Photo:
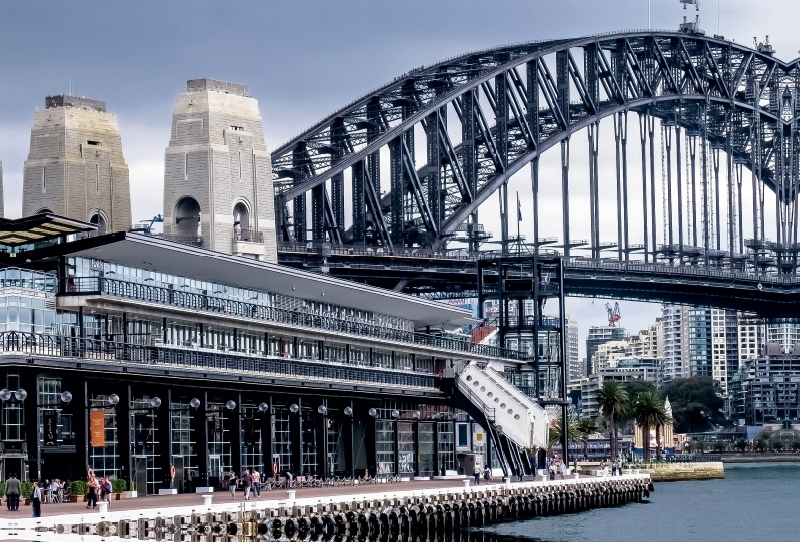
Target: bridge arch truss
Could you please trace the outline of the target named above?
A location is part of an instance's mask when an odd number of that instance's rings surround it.
[[[533,248],[545,245],[539,234],[539,157],[550,148],[560,148],[563,227],[560,242],[566,258],[574,247],[584,243],[596,260],[611,252],[616,259],[727,267],[740,270],[796,274],[798,257],[798,226],[800,75],[798,61],[783,63],[766,50],[758,51],[714,37],[665,31],[633,31],[581,38],[522,43],[470,53],[411,71],[327,117],[272,152],[277,225],[281,242],[380,247],[385,254],[443,250],[460,234],[472,253],[490,236],[479,223],[478,209],[492,194],[500,193],[502,247],[510,246],[508,180],[524,167],[530,167],[534,210]],[[589,139],[590,240],[577,242],[570,235],[570,137],[586,129]],[[608,221],[601,220],[597,155],[600,122],[608,118],[614,125],[616,157],[616,243],[601,243],[600,228],[609,230]],[[638,115],[642,162],[640,202],[628,202],[628,114]],[[656,140],[665,144],[668,180],[656,179]],[[701,179],[682,178],[682,165],[702,161]],[[641,209],[642,221],[634,225],[627,216],[632,204]],[[751,183],[752,202],[743,202],[743,184]],[[765,192],[774,194],[775,207],[765,203]],[[752,221],[745,232],[745,212]],[[656,119],[662,124],[657,138]]]

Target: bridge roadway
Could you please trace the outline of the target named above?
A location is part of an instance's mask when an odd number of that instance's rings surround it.
[[[680,265],[572,257],[565,260],[565,293],[569,296],[594,297],[707,306],[744,311],[766,318],[781,318],[800,317],[800,275],[757,274],[720,267],[706,267],[702,265]],[[283,264],[308,270],[327,273],[338,277],[436,299],[452,299],[477,297],[477,262],[473,257],[458,257],[442,253],[427,256],[418,252],[388,254],[376,249],[352,247],[336,248],[281,244],[279,248],[279,261]]]

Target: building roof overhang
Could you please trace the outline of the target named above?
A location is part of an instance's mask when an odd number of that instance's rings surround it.
[[[96,259],[118,264],[237,287],[274,293],[412,320],[417,327],[444,325],[450,327],[466,325],[477,321],[466,311],[445,304],[408,295],[267,262],[221,253],[134,233],[117,232],[113,234],[91,238],[91,243],[74,242],[74,250],[68,250],[70,243],[60,246],[65,255]]]

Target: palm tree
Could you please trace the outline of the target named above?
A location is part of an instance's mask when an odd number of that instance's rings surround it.
[[[657,394],[651,391],[646,391],[638,394],[631,408],[633,418],[642,430],[643,440],[643,457],[646,462],[649,458],[649,432],[650,428],[655,428],[656,432],[657,450],[657,459],[660,459],[660,428],[664,425],[669,422],[670,418],[666,412],[663,402]]]
[[[616,457],[617,451],[618,428],[619,422],[625,415],[627,411],[629,403],[629,398],[628,394],[618,382],[614,380],[605,380],[597,393],[598,406],[603,417],[610,425],[612,429],[611,449],[612,457]]]
[[[559,445],[562,441],[562,437],[564,433],[563,421],[562,418],[557,418],[551,425],[549,429],[549,435],[548,448],[552,449],[555,446]],[[574,420],[570,419],[567,424],[567,437],[568,443],[574,443],[578,441],[578,433],[576,427],[576,423]]]
[[[598,431],[598,427],[596,421],[591,418],[585,417],[577,420],[576,424],[577,440],[583,444],[583,456],[585,460],[587,458],[588,446],[590,436]]]

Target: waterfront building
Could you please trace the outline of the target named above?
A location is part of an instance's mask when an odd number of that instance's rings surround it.
[[[115,116],[107,112],[105,102],[74,96],[46,96],[45,108],[36,111],[30,140],[30,151],[23,170],[22,216],[46,212],[97,224],[99,232],[126,231],[132,226],[128,167],[123,158],[121,138]]]
[[[767,342],[761,355],[745,360],[741,369],[732,382],[732,417],[744,425],[749,426],[800,421],[800,343],[796,344],[790,354],[782,353],[780,344]]]
[[[598,369],[592,366],[592,360],[600,345],[610,341],[622,341],[627,340],[628,336],[625,328],[608,326],[590,326],[586,341],[587,376]]]
[[[0,273],[0,423],[0,476],[22,472],[25,478],[82,479],[88,465],[99,475],[123,478],[134,483],[141,496],[174,484],[179,489],[220,485],[231,471],[238,473],[247,468],[282,476],[376,476],[428,477],[456,471],[455,422],[465,415],[455,408],[446,380],[471,361],[487,362],[500,370],[529,363],[526,354],[472,342],[460,329],[474,322],[468,313],[448,305],[243,257],[233,256],[133,233],[96,234],[99,226],[46,214],[3,222],[2,229],[10,234],[0,237],[5,267]],[[502,428],[510,433],[516,420],[509,415]],[[493,447],[484,445],[481,452],[492,458]],[[30,265],[34,270],[8,267],[14,263]],[[530,424],[525,413],[519,423]]]
[[[164,237],[221,252],[273,262],[277,260],[273,180],[270,155],[266,149],[262,123],[257,100],[246,95],[246,86],[210,79],[188,80],[186,92],[178,96],[173,115],[170,141],[165,153],[164,198],[163,203]]]

